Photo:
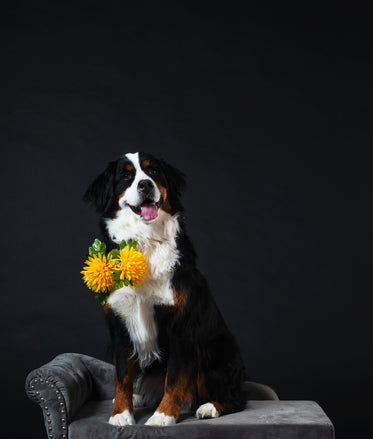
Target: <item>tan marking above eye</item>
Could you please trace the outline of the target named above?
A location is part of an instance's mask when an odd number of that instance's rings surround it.
[[[149,167],[150,165],[150,161],[148,160],[143,160],[141,164],[141,165],[143,169]]]
[[[128,162],[125,166],[126,170],[130,171],[134,171],[135,169],[133,164],[129,163]]]

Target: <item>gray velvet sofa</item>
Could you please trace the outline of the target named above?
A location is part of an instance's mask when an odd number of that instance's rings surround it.
[[[42,408],[48,438],[92,439],[156,438],[229,438],[272,439],[276,438],[329,439],[334,438],[334,427],[320,407],[313,401],[280,401],[274,391],[267,386],[250,382],[245,382],[245,391],[248,402],[245,411],[223,416],[217,419],[199,420],[186,409],[182,411],[179,421],[176,425],[165,427],[152,427],[143,425],[154,410],[144,407],[135,409],[136,426],[120,427],[112,426],[107,422],[111,412],[114,393],[114,369],[113,365],[85,355],[73,353],[66,353],[58,356],[50,362],[31,372],[26,379],[26,392],[29,398]]]

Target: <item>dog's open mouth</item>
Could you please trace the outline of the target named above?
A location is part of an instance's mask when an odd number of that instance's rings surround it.
[[[162,201],[162,196],[158,202],[151,200],[147,199],[137,206],[135,206],[129,205],[129,206],[135,214],[140,215],[142,219],[148,221],[156,219],[158,216],[158,211]]]

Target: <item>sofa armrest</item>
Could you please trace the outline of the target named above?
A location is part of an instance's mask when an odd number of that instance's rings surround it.
[[[84,355],[73,353],[60,354],[50,362],[31,372],[27,376],[25,385],[26,393],[31,400],[40,405],[43,412],[45,426],[49,437],[67,437],[67,429],[69,423],[79,409],[87,400],[91,398],[97,379],[92,377],[92,370],[102,370],[111,366],[106,363],[101,361]],[[100,387],[106,388],[105,383]],[[102,389],[99,393],[103,393]]]
[[[115,394],[115,366],[99,359],[84,355],[80,355],[80,356],[86,367],[89,371],[91,375],[92,383],[92,390],[91,399],[100,400],[113,399]]]
[[[254,382],[248,381],[243,382],[243,391],[245,395],[245,399],[249,401],[256,400],[271,400],[278,401],[279,399],[278,395],[273,389],[266,385]]]

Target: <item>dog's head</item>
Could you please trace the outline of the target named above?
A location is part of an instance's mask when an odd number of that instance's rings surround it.
[[[141,220],[147,222],[155,221],[158,217],[158,211],[161,209],[172,215],[181,211],[180,194],[185,186],[185,179],[183,174],[175,168],[163,161],[149,154],[140,152],[126,154],[117,160],[109,163],[106,169],[89,186],[84,196],[85,200],[94,204],[99,212],[105,216],[112,217],[119,211],[135,215]]]

